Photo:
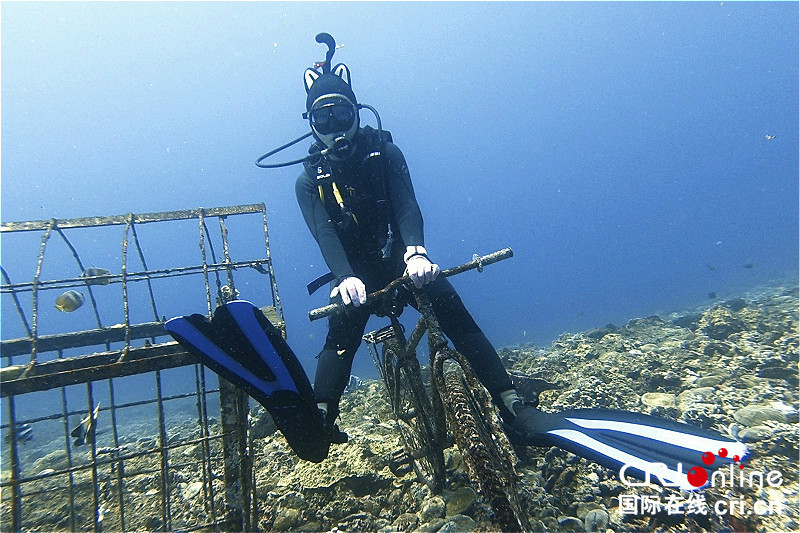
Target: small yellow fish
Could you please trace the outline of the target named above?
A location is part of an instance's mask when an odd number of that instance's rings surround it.
[[[84,296],[80,293],[73,290],[69,290],[57,297],[55,301],[55,306],[59,311],[66,312],[73,312],[82,306],[85,300]]]
[[[85,270],[80,276],[85,279],[85,283],[88,285],[108,285],[111,281],[110,270],[102,268],[90,267]]]

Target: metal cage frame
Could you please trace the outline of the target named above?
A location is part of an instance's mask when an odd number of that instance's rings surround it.
[[[268,277],[268,305],[261,310],[285,334],[285,324],[270,252],[266,210],[264,203],[155,213],[24,222],[1,223],[0,236],[20,232],[40,232],[41,246],[33,280],[14,284],[4,268],[0,294],[10,294],[28,336],[0,341],[0,396],[4,401],[7,423],[1,424],[9,451],[2,481],[3,529],[17,531],[43,528],[25,516],[26,504],[57,496],[52,487],[55,480],[65,480],[68,515],[58,525],[48,524],[47,529],[100,532],[106,527],[121,531],[133,529],[256,531],[257,517],[248,396],[220,378],[220,389],[207,388],[205,368],[171,339],[160,343],[158,337],[168,337],[163,326],[151,280],[178,276],[203,275],[209,317],[215,307],[213,295],[223,290],[220,275],[226,276],[226,287],[235,293],[235,272],[240,269],[254,269]],[[122,284],[123,323],[104,327],[90,283],[83,277],[42,280],[42,266],[50,237],[59,236],[68,247],[82,273],[85,269],[79,254],[63,230],[76,228],[89,229],[102,226],[124,226],[120,272],[105,276],[108,282]],[[197,219],[200,263],[169,269],[149,269],[136,228],[142,224]],[[97,328],[54,335],[40,335],[40,290],[72,287],[87,288]],[[66,467],[23,476],[20,460],[21,427],[45,420],[60,420],[63,424]],[[122,443],[119,418],[125,408],[154,404],[158,413],[158,434],[151,449],[131,451]],[[226,218],[261,214],[265,254],[254,260],[234,261],[231,256]],[[193,523],[174,523],[172,510],[175,506],[176,468],[197,466],[202,478],[200,517]],[[196,434],[187,438],[168,438],[165,417],[165,403],[193,397],[198,411]],[[16,400],[29,393],[61,389],[61,411],[35,420],[18,420]],[[155,381],[155,398],[120,405],[114,402],[114,382],[120,377],[152,373]],[[112,448],[98,448],[92,419],[96,383],[107,381],[111,405],[97,408],[111,417]],[[133,504],[125,483],[139,475],[151,480],[157,485],[148,492],[158,515],[144,522],[128,510]],[[170,396],[162,395],[162,371],[194,364],[195,392]],[[146,282],[154,320],[133,324],[128,300],[130,283]],[[70,441],[69,420],[75,416],[88,418],[89,459],[80,462]],[[86,384],[86,408],[75,410],[68,407],[66,388],[80,384]],[[217,218],[224,257],[217,259],[207,221]],[[207,398],[219,394],[220,424],[209,424]],[[30,323],[17,295],[32,292],[32,309]],[[76,502],[87,480],[91,483],[90,508]],[[65,357],[64,350],[98,347],[102,350]],[[129,249],[135,248],[142,270],[132,270]],[[191,447],[197,451],[195,460],[177,450]],[[29,358],[24,364],[13,364],[15,356]],[[47,360],[39,360],[42,353],[56,353]],[[143,340],[144,346],[133,347],[131,342]],[[121,348],[112,348],[113,343],[124,343]]]

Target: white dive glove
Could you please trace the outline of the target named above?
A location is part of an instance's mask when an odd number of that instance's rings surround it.
[[[421,288],[425,284],[434,281],[440,272],[440,268],[438,264],[432,263],[428,258],[426,249],[421,246],[408,246],[403,258],[406,265],[406,272],[417,288]]]
[[[334,288],[330,294],[331,299],[340,293],[344,305],[349,305],[351,302],[356,307],[366,302],[366,288],[363,282],[357,277],[352,276],[344,279],[339,285]]]

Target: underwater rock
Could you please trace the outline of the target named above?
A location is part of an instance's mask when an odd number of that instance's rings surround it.
[[[152,530],[161,530],[162,522],[160,518],[153,516],[146,518],[144,525],[147,529]]]
[[[279,508],[272,525],[272,530],[279,531],[287,531],[295,527],[300,521],[300,513],[297,509],[287,508]]]
[[[462,514],[470,508],[475,502],[477,498],[476,492],[470,487],[461,487],[455,491],[446,506],[446,516],[452,516]]]
[[[700,388],[712,388],[721,384],[725,381],[725,378],[721,376],[705,376],[699,378],[695,381],[695,385]]]
[[[712,387],[699,387],[697,388],[687,390],[679,394],[677,398],[678,403],[678,407],[681,411],[685,411],[698,404],[706,404],[715,402],[715,389]]]
[[[419,523],[419,516],[415,514],[411,513],[403,513],[397,517],[393,524],[395,531],[409,531],[416,527]]]
[[[792,377],[796,377],[797,372],[788,367],[787,361],[771,352],[768,352],[763,355],[767,356],[757,365],[757,377],[776,379],[786,379]]]
[[[607,324],[605,327],[591,330],[585,333],[586,336],[592,339],[598,340],[602,338],[606,335],[617,332],[619,328],[613,324]]]
[[[423,522],[430,522],[435,519],[441,518],[445,517],[446,505],[441,496],[435,496],[423,502],[420,512],[420,517]]]
[[[680,316],[671,321],[675,325],[683,328],[687,328],[693,331],[697,330],[699,322],[702,317],[702,313],[689,314],[691,315]]]
[[[660,317],[656,315],[650,315],[652,316],[641,318],[634,318],[629,320],[625,327],[626,329],[643,328],[650,327],[654,326],[659,327],[663,326],[666,322]]]
[[[306,461],[301,461],[281,478],[280,485],[288,487],[301,486],[307,489],[327,489],[337,486],[342,486],[358,495],[370,493],[384,487],[392,487],[395,477],[390,471],[384,459],[399,447],[398,437],[384,438],[377,434],[370,437],[362,436],[353,436],[347,445],[332,445],[329,457],[321,463],[313,463]]]
[[[140,437],[136,442],[137,446],[143,449],[148,449],[155,448],[157,445],[156,439],[153,437]]]
[[[641,400],[642,404],[651,407],[676,407],[676,397],[674,394],[651,392],[653,393],[646,393],[642,395]]]
[[[438,533],[468,533],[473,531],[476,527],[476,523],[471,517],[464,515],[455,515],[448,518],[444,525],[438,530]]]
[[[698,329],[711,338],[717,340],[725,340],[732,334],[743,331],[746,327],[744,322],[739,318],[727,307],[716,307],[705,313],[698,323]]]
[[[734,418],[738,423],[748,427],[752,427],[762,425],[766,422],[770,421],[779,422],[786,422],[786,416],[784,412],[769,406],[757,405],[749,405],[738,410],[733,414]]]
[[[307,502],[301,493],[294,491],[290,491],[281,496],[277,502],[278,508],[295,509],[301,510],[309,507]]]
[[[584,531],[584,522],[578,518],[571,516],[565,516],[563,515],[558,517],[557,522],[560,527],[568,530],[577,531]]]
[[[197,444],[185,447],[181,454],[187,457],[191,457],[197,459],[201,459],[203,455],[203,449],[202,444]]]
[[[179,484],[181,492],[181,497],[186,501],[192,501],[200,495],[203,489],[203,482],[199,481],[188,483],[183,483]]]
[[[772,429],[766,426],[759,425],[751,427],[739,432],[738,437],[742,442],[749,443],[760,441],[769,438],[774,433]]]
[[[374,524],[374,520],[372,516],[366,513],[353,513],[340,520],[337,525],[336,529],[340,531],[371,531],[375,529]]]
[[[435,519],[420,526],[415,530],[415,533],[435,533],[439,531],[446,522],[446,520],[442,518],[438,518],[440,519]],[[396,533],[393,531],[388,531],[385,533]]]
[[[609,515],[604,509],[596,509],[588,512],[584,520],[584,530],[586,533],[599,532],[604,532],[609,522]]]
[[[729,309],[734,312],[740,311],[749,305],[748,304],[747,301],[742,298],[733,298],[735,299],[728,300],[722,303],[721,305]]]
[[[56,450],[39,459],[33,464],[33,470],[38,471],[50,468],[55,470],[59,470],[68,466],[69,467],[65,450]]]
[[[277,427],[268,412],[261,405],[257,405],[250,410],[251,424],[250,430],[252,433],[254,439],[262,439],[273,434],[277,431]]]
[[[681,380],[680,375],[670,370],[665,372],[653,372],[647,379],[646,384],[649,389],[655,389],[659,388],[672,389],[679,387],[681,384]]]
[[[800,420],[800,414],[797,409],[780,401],[774,401],[769,403],[770,406],[775,409],[782,412],[785,416],[788,423],[798,423]]]

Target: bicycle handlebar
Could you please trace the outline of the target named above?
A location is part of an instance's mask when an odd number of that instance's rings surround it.
[[[487,255],[482,256],[474,255],[472,261],[441,271],[440,276],[447,277],[461,273],[469,270],[476,269],[481,273],[484,266],[495,263],[513,256],[513,250],[509,247],[503,249]],[[346,306],[341,303],[334,303],[309,311],[308,316],[311,321],[337,314],[345,310]],[[384,288],[367,295],[367,303],[380,298],[393,288],[400,284],[410,283],[410,278],[407,276],[403,276],[392,281]]]

